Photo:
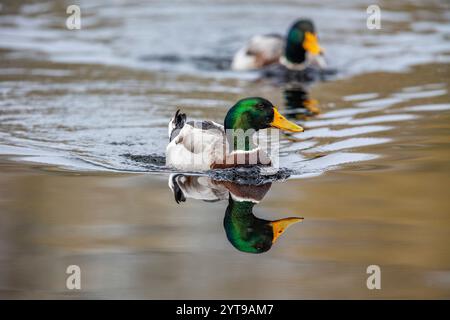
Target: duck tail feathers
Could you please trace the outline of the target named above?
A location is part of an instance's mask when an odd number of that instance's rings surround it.
[[[184,125],[186,121],[186,114],[180,112],[180,109],[178,109],[175,114],[174,118],[175,122],[175,127],[178,128],[182,128]]]
[[[171,142],[177,135],[184,126],[186,121],[186,114],[180,112],[180,109],[178,109],[175,114],[173,118],[171,120],[169,124],[169,136]]]

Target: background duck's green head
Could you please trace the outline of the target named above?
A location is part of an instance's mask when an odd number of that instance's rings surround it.
[[[285,52],[285,57],[289,62],[294,63],[304,63],[307,59],[307,53],[312,56],[317,56],[321,54],[322,50],[318,42],[317,37],[313,23],[309,20],[302,19],[295,22],[289,30],[287,36]]]
[[[238,101],[228,112],[225,118],[224,125],[225,129],[239,129],[246,130],[253,129],[255,131],[272,127],[293,132],[302,132],[303,128],[289,121],[278,112],[271,102],[263,98],[257,97],[250,97]]]
[[[295,223],[303,220],[303,218],[288,218],[272,221],[261,219],[253,215],[252,210],[255,203],[248,201],[239,201],[233,200],[231,194],[229,197],[229,204],[226,210],[224,221],[224,226],[226,233],[228,239],[233,246],[240,251],[250,253],[262,253],[269,250],[281,234],[285,231],[287,227]]]

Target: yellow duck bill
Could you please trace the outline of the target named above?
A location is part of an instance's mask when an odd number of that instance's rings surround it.
[[[310,32],[306,32],[305,34],[305,38],[303,44],[303,48],[308,52],[314,55],[318,55],[322,53],[324,51],[323,50],[320,46],[316,35]]]
[[[296,223],[303,221],[303,218],[293,217],[289,218],[286,218],[270,222],[273,230],[273,236],[272,243],[276,243],[275,242],[281,234],[283,234],[286,229],[290,226]]]
[[[276,108],[273,108],[274,114],[274,118],[272,122],[270,123],[271,127],[281,129],[279,130],[284,130],[292,132],[303,132],[304,130],[302,127],[288,120],[282,115],[278,112]]]

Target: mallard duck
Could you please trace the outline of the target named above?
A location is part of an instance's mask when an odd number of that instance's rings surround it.
[[[212,121],[186,121],[186,115],[177,110],[174,117],[170,120],[168,133],[170,141],[166,149],[166,165],[180,170],[195,171],[205,171],[218,168],[227,168],[245,165],[271,165],[271,160],[264,150],[253,144],[252,134],[261,129],[275,128],[292,132],[302,132],[303,128],[285,118],[277,110],[268,100],[258,97],[253,97],[240,100],[228,111],[224,121],[224,126]]]
[[[169,178],[169,186],[173,193],[177,203],[184,202],[188,198],[192,198],[209,202],[228,199],[228,205],[225,212],[224,221],[224,228],[229,242],[237,249],[244,252],[253,253],[262,253],[268,251],[289,226],[303,220],[303,218],[297,217],[290,217],[272,221],[258,218],[253,213],[253,207],[262,200],[271,187],[271,183],[259,185],[242,185],[227,181],[216,181],[204,176],[196,176],[181,174],[172,174]]]
[[[236,53],[232,61],[231,68],[234,70],[248,70],[259,69],[275,63],[279,63],[291,70],[303,70],[305,67],[314,65],[322,69],[326,67],[326,63],[323,54],[323,50],[319,45],[314,25],[310,20],[301,19],[295,22],[289,30],[286,39],[279,35],[258,35],[251,38],[249,42]]]

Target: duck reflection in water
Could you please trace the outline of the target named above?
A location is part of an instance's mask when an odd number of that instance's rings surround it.
[[[271,187],[271,183],[259,185],[243,185],[234,183],[227,181],[217,181],[205,176],[193,176],[181,174],[174,174],[169,177],[169,186],[173,192],[177,203],[184,202],[188,198],[213,202],[223,200],[228,200],[228,204],[225,211],[224,222],[224,228],[229,242],[237,249],[243,252],[252,253],[262,253],[268,251],[289,226],[303,220],[303,218],[297,217],[290,217],[272,221],[259,218],[253,214],[253,207],[262,200]]]
[[[318,106],[318,101],[314,99],[311,99],[308,91],[305,85],[298,83],[294,83],[289,85],[285,86],[284,90],[284,94],[286,109],[286,117],[293,119],[297,119],[304,120],[316,116],[321,113],[321,112]]]

